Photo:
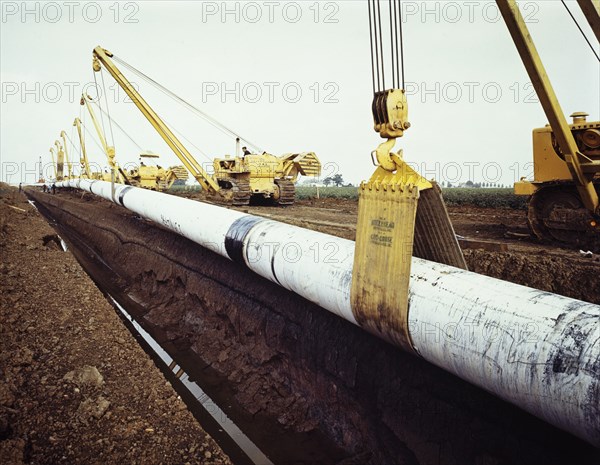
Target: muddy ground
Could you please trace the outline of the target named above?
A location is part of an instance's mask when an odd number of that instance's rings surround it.
[[[32,193],[44,215],[56,221],[58,231],[101,288],[108,290],[181,365],[276,464],[470,464],[477,465],[598,463],[598,450],[459,379],[368,334],[341,319],[177,235],[149,223],[112,204],[81,193],[62,192],[56,195]],[[470,209],[452,210],[458,233],[508,243],[506,252],[467,250],[470,268],[518,282],[599,303],[598,279],[599,261],[580,258],[579,252],[548,247],[504,237],[505,230],[522,228],[522,212]],[[349,201],[311,201],[285,209],[250,207],[245,210],[350,238],[357,204]]]
[[[0,184],[0,463],[8,465],[25,463],[38,464],[78,463],[85,464],[157,464],[194,463],[227,464],[231,463],[218,446],[203,430],[174,390],[124,325],[108,302],[70,253],[63,252],[55,232],[17,189]]]

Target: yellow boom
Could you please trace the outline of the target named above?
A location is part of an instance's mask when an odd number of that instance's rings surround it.
[[[63,146],[65,157],[65,159],[67,166],[68,177],[71,178],[72,176],[72,164],[71,164],[69,159],[67,146],[66,139],[66,134],[64,130],[60,133],[63,142]]]
[[[89,101],[91,98],[83,94],[80,101],[80,105],[85,105],[90,115],[104,151],[111,171],[111,179],[113,182],[128,183],[128,179],[123,173],[123,171],[118,166],[115,159],[115,150],[113,146],[108,146],[102,130],[97,119],[94,111]]]
[[[120,71],[111,59],[112,53],[98,46],[93,51],[93,67],[94,71],[99,72],[102,66],[110,73],[115,80],[123,89],[142,113],[185,166],[186,168],[206,191],[220,192],[219,184],[206,172],[180,141],[125,77]]]
[[[92,178],[92,174],[90,168],[88,159],[84,140],[81,126],[81,122],[79,118],[75,118],[73,125],[77,127],[81,150],[80,164],[81,166],[82,177]]]

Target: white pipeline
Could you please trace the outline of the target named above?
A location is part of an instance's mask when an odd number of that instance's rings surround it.
[[[414,258],[412,264],[409,304],[410,335],[416,351],[424,359],[466,380],[595,445],[600,447],[600,306],[521,286],[448,266]],[[108,199],[221,255],[246,266],[258,274],[292,291],[357,325],[350,303],[354,242],[201,202],[128,186],[115,185],[114,196],[109,182],[82,180],[57,183],[57,187],[76,187]]]

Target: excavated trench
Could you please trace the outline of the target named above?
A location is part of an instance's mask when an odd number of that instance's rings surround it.
[[[76,192],[53,195],[27,191],[38,207],[68,243],[70,249],[104,293],[112,295],[275,464],[537,464],[598,463],[598,450],[438,368],[381,341],[340,318],[180,236],[148,222],[109,202]],[[211,227],[209,219],[197,227]]]

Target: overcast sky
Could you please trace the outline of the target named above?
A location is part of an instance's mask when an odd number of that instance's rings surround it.
[[[34,182],[38,157],[49,163],[49,149],[64,129],[75,144],[78,158],[79,144],[71,123],[76,116],[84,116],[78,100],[83,90],[95,96],[94,74],[106,97],[99,102],[141,148],[160,153],[164,165],[179,164],[175,156],[107,73],[92,73],[91,50],[99,44],[270,153],[315,151],[324,164],[324,176],[341,173],[347,181],[357,182],[371,175],[370,152],[382,141],[372,128],[371,102],[372,95],[367,2],[353,1],[177,2],[146,1],[130,2],[3,2],[0,35],[0,73],[2,84],[0,151],[3,182]],[[403,1],[405,65],[411,127],[396,147],[403,147],[405,159],[418,164],[425,176],[453,182],[470,180],[508,184],[531,172],[531,129],[547,124],[528,77],[493,1]],[[587,111],[595,121],[600,117],[600,73],[599,64],[559,0],[519,2],[566,116],[575,111]],[[235,142],[125,69],[121,70],[162,117],[188,140],[184,142],[201,163],[234,152]],[[105,120],[108,138],[113,140],[120,165],[138,161],[139,148],[114,126],[111,133]],[[567,3],[597,50],[599,45],[574,0]],[[87,143],[90,161],[105,165],[101,150],[88,134]],[[86,127],[94,131],[88,116]]]

